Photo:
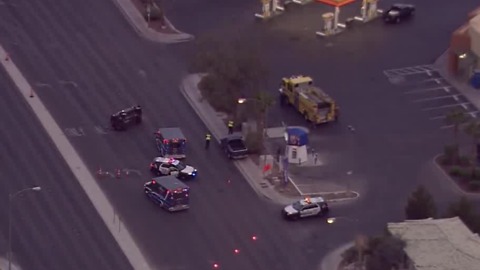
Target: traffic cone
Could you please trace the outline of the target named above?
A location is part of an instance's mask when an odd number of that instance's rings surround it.
[[[10,59],[8,52],[5,57],[5,61],[9,61]]]
[[[103,175],[103,171],[101,167],[99,167],[99,168],[96,172],[97,177],[99,177]]]
[[[116,170],[115,174],[117,179],[119,179],[121,176],[121,170],[120,169],[116,169]]]

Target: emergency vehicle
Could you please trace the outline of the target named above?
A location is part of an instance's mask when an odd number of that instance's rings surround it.
[[[336,102],[327,94],[322,90],[314,85],[311,77],[300,75],[282,79],[281,86],[279,90],[281,104],[290,104],[303,115],[306,121],[311,122],[315,124],[319,124],[337,121],[339,114],[339,109],[336,104]]]
[[[173,176],[163,176],[154,178],[150,181],[144,184],[144,192],[148,199],[149,199],[156,204],[170,212],[179,211],[189,209],[189,192],[190,188],[185,184]]]
[[[186,139],[182,132],[180,128],[160,128],[154,133],[156,146],[160,153],[162,157],[166,157],[170,158],[181,159],[186,158]]]
[[[329,211],[329,207],[326,201],[321,197],[314,197],[312,198],[308,197],[304,199],[297,201],[292,204],[285,207],[282,211],[282,215],[287,219],[296,220],[300,218],[310,217],[317,216],[321,217],[327,215]]]
[[[191,166],[187,165],[180,161],[172,158],[156,157],[150,164],[150,168],[151,172],[158,176],[167,175],[171,175],[175,176],[179,179],[183,180],[196,178],[197,174],[197,169]]]

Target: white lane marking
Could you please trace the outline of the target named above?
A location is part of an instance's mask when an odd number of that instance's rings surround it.
[[[28,82],[11,59],[5,60],[8,56],[2,45],[0,45],[0,62],[5,70],[16,86],[18,90],[32,109],[42,125],[63,157],[82,187],[101,217],[134,269],[152,269],[136,244],[126,226],[121,230],[119,230],[118,224],[112,223],[112,216],[116,212],[101,189],[94,177],[89,170],[63,132],[42,102],[39,97],[30,98],[30,94],[33,88]]]
[[[94,128],[97,134],[104,135],[108,134],[108,133],[104,127],[100,126],[95,126]]]
[[[411,75],[424,73],[436,71],[436,70],[433,66],[429,65],[422,65],[420,66],[414,66],[401,68],[395,69],[384,70],[383,72],[385,76],[389,77],[401,75]]]
[[[412,101],[412,103],[417,103],[430,101],[437,100],[452,98],[458,101],[458,98],[459,94],[457,95],[450,95],[435,97],[431,98],[427,98],[419,99]]]
[[[75,88],[78,88],[78,84],[76,82],[68,80],[59,80],[58,83],[63,86],[71,86]]]
[[[451,86],[443,86],[441,87],[426,88],[424,89],[412,90],[404,92],[403,94],[414,94],[419,93],[432,91],[443,90],[447,92],[449,92],[449,88],[451,88]]]
[[[457,104],[453,104],[445,105],[437,107],[433,107],[422,109],[422,111],[429,111],[441,109],[454,107],[461,106],[465,108],[466,105],[470,103],[459,103]]]
[[[64,132],[67,136],[74,137],[81,137],[86,135],[86,134],[83,130],[83,128],[66,128],[65,127]]]

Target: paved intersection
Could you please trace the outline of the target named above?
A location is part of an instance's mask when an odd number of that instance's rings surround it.
[[[404,95],[406,100],[410,103],[412,108],[421,111],[422,116],[433,122],[444,130],[453,126],[445,122],[447,114],[453,110],[459,109],[465,112],[469,119],[477,118],[478,114],[477,108],[460,92],[453,86],[446,81],[438,72],[434,66],[430,65],[416,66],[392,69],[382,71],[392,85]]]

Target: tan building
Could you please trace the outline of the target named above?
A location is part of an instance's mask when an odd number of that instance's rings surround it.
[[[405,269],[412,270],[480,270],[480,239],[478,235],[472,233],[458,217],[454,218],[440,219],[408,220],[404,222],[396,223],[388,223],[387,227],[389,232],[402,239],[406,242],[405,252],[407,257],[406,260]]]
[[[467,22],[456,30],[452,35],[449,50],[449,69],[450,73],[465,81],[466,81],[470,78],[474,71],[480,69],[480,7],[470,13],[467,18]]]

